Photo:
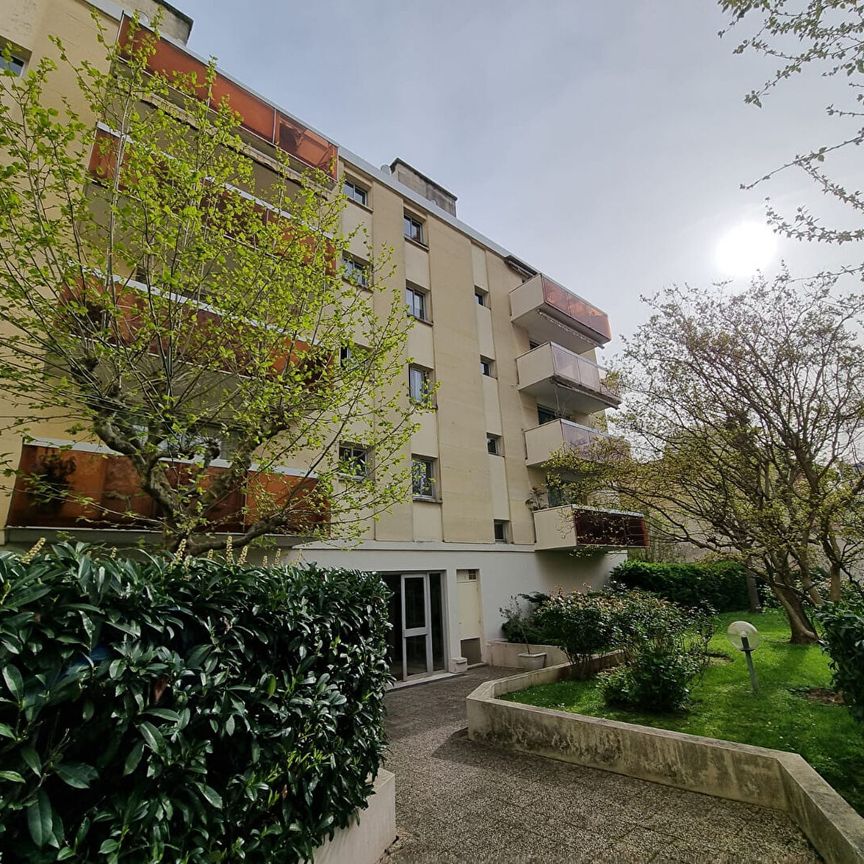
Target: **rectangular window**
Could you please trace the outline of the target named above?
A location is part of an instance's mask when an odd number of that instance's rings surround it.
[[[353,181],[345,180],[343,184],[343,193],[348,199],[364,206],[368,206],[368,191]]]
[[[367,448],[358,445],[348,444],[340,444],[339,449],[339,473],[345,477],[359,480],[364,479],[368,476],[369,464],[369,452]]]
[[[431,377],[429,370],[412,364],[409,368],[409,395],[412,402],[419,404],[428,404],[430,401]]]
[[[426,292],[412,285],[408,284],[405,290],[406,303],[408,308],[408,313],[417,319],[428,322],[430,319]]]
[[[501,436],[489,433],[487,433],[487,450],[490,455],[502,455]]]
[[[435,460],[424,457],[412,456],[412,492],[414,498],[434,499],[436,497]]]
[[[421,244],[425,245],[423,223],[415,217],[406,213],[404,216],[404,236],[409,239]]]
[[[537,408],[538,416],[538,423],[541,425],[559,418],[558,413],[552,409],[546,407],[538,404]]]
[[[481,357],[480,361],[481,373],[486,376],[494,377],[494,361],[489,358]]]
[[[494,520],[494,538],[496,543],[509,543],[509,522],[501,520]]]
[[[9,54],[7,58],[4,54],[1,46],[0,49],[0,72],[7,71],[12,73],[17,76],[22,76],[25,64],[25,60],[13,54]]]
[[[344,278],[356,285],[366,288],[369,283],[368,264],[353,257],[347,254],[343,256]]]
[[[488,307],[488,292],[481,288],[475,286],[475,300],[477,304],[481,306]]]

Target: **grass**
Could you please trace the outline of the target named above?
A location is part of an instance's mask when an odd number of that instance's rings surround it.
[[[860,813],[864,816],[864,725],[856,723],[845,706],[814,701],[795,691],[799,688],[831,688],[828,658],[818,646],[797,646],[789,644],[789,628],[781,611],[772,610],[758,616],[743,612],[719,615],[717,628],[709,649],[730,659],[714,659],[702,678],[692,686],[693,707],[685,714],[645,714],[606,707],[594,680],[561,682],[539,686],[506,696],[512,701],[799,753]],[[744,655],[730,646],[725,635],[726,628],[734,620],[750,620],[759,630],[763,640],[753,655],[760,687],[758,695],[751,692]]]

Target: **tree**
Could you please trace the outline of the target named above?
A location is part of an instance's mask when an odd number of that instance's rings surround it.
[[[826,599],[817,574],[825,570],[831,599],[838,599],[843,581],[853,577],[864,556],[864,461],[864,352],[858,340],[864,297],[833,297],[831,279],[798,285],[784,272],[771,283],[758,278],[748,290],[736,295],[674,287],[648,301],[654,313],[625,344],[622,369],[627,395],[612,424],[633,449],[607,446],[604,482],[631,503],[659,516],[655,521],[667,538],[741,561],[753,575],[766,582],[789,618],[793,643],[816,639],[808,610]],[[553,467],[559,477],[579,471],[584,453],[558,454]]]
[[[735,15],[729,29],[741,27],[755,19],[759,20],[754,33],[743,38],[736,47],[736,54],[751,51],[769,58],[778,64],[773,74],[759,87],[747,94],[745,101],[759,107],[772,91],[810,68],[819,70],[824,77],[845,81],[849,89],[849,100],[845,105],[830,104],[826,113],[845,124],[846,130],[837,141],[806,150],[744,187],[752,188],[791,168],[803,171],[823,194],[844,207],[851,220],[847,227],[828,224],[806,207],[800,206],[790,216],[768,204],[768,221],[777,231],[793,239],[839,244],[855,244],[864,240],[864,191],[846,184],[842,157],[864,143],[864,111],[861,106],[864,95],[864,7],[853,0],[812,0],[793,5],[787,0],[718,0],[721,10]],[[864,262],[853,260],[841,270],[845,273],[864,274]],[[848,182],[854,182],[854,173],[850,173]]]
[[[47,423],[62,423],[73,438],[98,441],[126,459],[139,487],[157,505],[150,517],[123,501],[84,500],[97,522],[160,529],[164,545],[197,554],[223,546],[231,525],[236,547],[278,533],[349,539],[411,489],[403,455],[414,427],[415,410],[402,383],[408,322],[400,292],[389,285],[387,250],[370,254],[362,266],[347,254],[353,238],[340,233],[341,197],[327,171],[299,171],[287,153],[274,147],[263,172],[244,138],[242,119],[222,97],[214,64],[184,75],[162,72],[151,62],[160,36],[133,21],[116,46],[100,34],[106,63],[73,65],[57,40],[58,61],[43,60],[22,79],[6,73],[0,82],[0,385],[10,410],[3,411],[6,428],[30,437]],[[57,109],[48,105],[58,65],[74,74],[78,90]],[[44,496],[69,495],[45,473],[27,478],[31,490]]]

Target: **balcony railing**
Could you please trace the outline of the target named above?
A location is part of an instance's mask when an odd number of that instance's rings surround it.
[[[617,387],[608,377],[607,370],[557,344],[546,343],[517,358],[518,385],[519,390],[535,397],[542,404],[560,409],[564,413],[591,414],[619,404],[620,400]]]
[[[648,537],[644,516],[640,513],[571,505],[535,510],[534,515],[536,538],[536,548],[541,551],[583,549],[593,549],[599,551],[612,551],[618,549],[643,548],[647,545]]]
[[[24,444],[7,521],[9,527],[57,529],[84,528],[97,529],[154,530],[160,514],[157,503],[140,488],[139,478],[128,458],[92,447],[85,449],[68,449],[40,444]],[[242,483],[228,491],[206,514],[214,529],[223,532],[242,532],[259,517],[273,512],[277,508],[290,506],[291,518],[280,533],[299,537],[308,536],[328,522],[328,515],[315,491],[317,481],[313,478],[277,472],[249,471]],[[172,487],[186,482],[194,466],[179,460],[171,460],[167,475]],[[227,471],[227,467],[211,466],[206,469],[205,485]]]
[[[581,452],[588,459],[591,455],[591,445],[598,440],[609,439],[608,435],[598,430],[564,419],[557,419],[525,431],[526,453],[526,465],[531,466],[538,466],[548,461],[553,454],[567,448],[572,448]]]
[[[210,103],[215,109],[224,99],[241,118],[242,126],[266,142],[283,150],[306,165],[320,170],[335,178],[337,174],[337,148],[335,144],[304,126],[295,119],[281,112],[268,102],[219,72],[214,80],[210,93]],[[194,76],[199,83],[198,90],[202,99],[206,97],[207,64],[166,38],[160,38],[153,53],[148,57],[147,65],[151,71],[165,76],[169,82],[178,76]],[[124,15],[120,30],[120,44],[125,48],[131,45],[140,46],[147,30],[139,24],[139,29],[133,37],[130,31],[131,19]]]
[[[607,314],[541,273],[537,274],[510,292],[511,321],[527,330],[534,342],[556,342],[580,353],[605,344],[612,338]]]

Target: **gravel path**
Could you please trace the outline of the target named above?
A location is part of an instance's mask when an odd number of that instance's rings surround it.
[[[472,743],[467,739],[464,698],[483,680],[507,675],[508,670],[479,667],[460,677],[395,690],[387,696],[390,749],[386,767],[396,773],[398,839],[384,860],[393,864],[521,864],[525,862],[639,864],[643,862],[703,864],[809,864],[820,860],[798,829],[783,813],[695,794],[614,774]]]

